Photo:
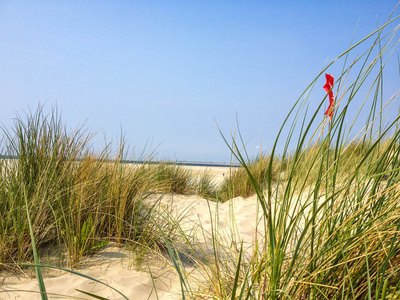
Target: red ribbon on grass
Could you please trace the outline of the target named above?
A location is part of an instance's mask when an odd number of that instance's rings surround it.
[[[333,87],[334,81],[334,77],[329,74],[325,74],[326,79],[326,83],[323,87],[325,91],[329,94],[329,101],[330,103],[328,108],[325,113],[325,115],[329,115],[330,120],[332,120],[333,109],[334,105],[334,97],[332,89]]]

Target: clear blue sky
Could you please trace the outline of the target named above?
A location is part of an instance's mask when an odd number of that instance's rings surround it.
[[[327,1],[315,0],[294,1],[272,0],[268,1],[0,1],[0,121],[9,128],[15,116],[44,103],[47,111],[56,103],[68,127],[73,128],[84,121],[90,130],[100,132],[94,141],[95,147],[102,147],[105,134],[108,139],[116,139],[123,131],[129,144],[140,152],[146,143],[152,141],[160,159],[198,161],[229,162],[230,154],[219,133],[214,118],[226,135],[235,128],[237,114],[242,134],[248,142],[249,154],[257,153],[256,148],[260,143],[268,151],[286,114],[300,94],[325,65],[347,49],[357,25],[356,42],[383,24],[399,0],[359,0]],[[324,81],[322,76],[316,94],[319,102],[325,94],[322,88]],[[396,78],[391,84],[399,84],[397,69]]]

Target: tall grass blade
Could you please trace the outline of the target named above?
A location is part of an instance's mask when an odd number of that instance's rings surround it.
[[[239,253],[239,258],[237,264],[236,272],[234,281],[232,291],[231,300],[237,299],[236,298],[236,292],[238,285],[239,278],[240,272],[241,264],[243,253],[243,243],[241,243],[241,245]]]
[[[181,271],[181,266],[183,267],[178,255],[177,256],[177,252],[170,243],[168,239],[162,229],[158,224],[156,224],[158,229],[163,237],[164,241],[167,246],[168,252],[171,259],[179,276],[180,280],[181,289],[182,297],[183,300],[186,299],[185,295],[185,291],[188,287],[187,288],[185,277],[184,279],[183,271]]]
[[[27,219],[28,221],[30,234],[33,253],[37,277],[39,288],[42,300],[46,300],[48,299],[44,282],[42,274],[38,255],[37,253],[35,241],[34,234],[30,217],[29,212],[29,206],[25,188],[25,185],[24,188],[24,196],[26,209]]]

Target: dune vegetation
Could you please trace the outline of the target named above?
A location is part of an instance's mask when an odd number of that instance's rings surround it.
[[[282,125],[271,152],[250,160],[239,140],[221,135],[236,160],[242,165],[218,186],[210,174],[194,177],[187,169],[172,163],[154,163],[154,152],[140,158],[142,164],[125,164],[125,159],[135,156],[127,151],[123,140],[116,155],[111,155],[108,145],[101,153],[93,153],[90,142],[93,135],[82,127],[69,132],[56,109],[46,116],[41,107],[22,118],[17,116],[13,129],[3,128],[2,153],[19,159],[1,159],[0,196],[0,262],[3,269],[34,261],[41,282],[39,256],[49,247],[58,247],[67,253],[63,267],[74,268],[82,257],[112,241],[128,247],[143,256],[149,251],[163,251],[168,253],[180,279],[182,299],[400,299],[400,144],[398,91],[388,97],[384,92],[383,75],[392,53],[398,46],[397,27],[392,26],[399,19],[393,18],[366,38],[352,46],[321,71],[298,99]],[[179,228],[179,223],[166,218],[159,218],[158,203],[145,201],[150,195],[163,193],[196,194],[216,202],[223,202],[234,197],[256,195],[262,211],[265,236],[256,242],[250,254],[239,241],[232,249],[222,244],[216,227],[210,243],[215,254],[206,260],[198,258],[198,245]],[[315,103],[314,91],[318,80],[340,62],[341,73],[334,76],[336,81],[333,87],[335,102],[332,119],[322,113],[329,95]],[[190,253],[201,274],[193,278],[177,253],[183,242]],[[42,280],[41,289],[46,291]]]
[[[389,21],[366,38],[352,46],[331,63],[326,66],[298,99],[282,125],[270,154],[250,161],[243,149],[242,139],[223,137],[234,156],[243,167],[223,184],[231,197],[256,193],[263,215],[264,238],[257,240],[250,255],[241,243],[232,248],[222,243],[216,226],[213,235],[213,250],[226,255],[215,255],[206,265],[202,264],[205,283],[201,284],[185,272],[185,267],[171,249],[170,254],[175,263],[182,282],[182,297],[206,299],[400,299],[400,293],[400,172],[399,89],[388,96],[384,90],[384,71],[387,66],[393,66],[391,55],[398,45],[397,33],[399,26],[391,26],[398,17]],[[312,103],[317,80],[332,68],[342,72],[335,75],[336,82],[318,105]],[[331,119],[322,109],[332,91],[334,103]],[[277,150],[279,143],[285,145],[282,152]],[[342,68],[336,67],[341,62]]]
[[[151,216],[157,203],[150,205],[145,200],[150,194],[159,193],[197,194],[214,199],[217,188],[210,174],[206,173],[200,176],[192,176],[190,170],[174,163],[166,162],[154,163],[151,152],[137,164],[126,163],[125,142],[121,142],[116,155],[110,155],[110,144],[99,154],[92,153],[90,142],[94,135],[82,127],[69,131],[62,122],[59,112],[55,109],[49,114],[44,114],[43,107],[39,106],[37,110],[15,119],[15,123],[12,129],[3,128],[2,153],[9,158],[0,160],[1,175],[0,180],[0,210],[1,214],[0,233],[0,263],[21,262],[31,261],[33,253],[27,214],[28,209],[35,240],[39,251],[53,245],[67,252],[66,265],[70,267],[78,265],[82,256],[104,245],[109,241],[130,245],[135,249],[152,249],[165,246],[161,235],[156,234],[155,225]],[[156,224],[165,230],[168,224]]]

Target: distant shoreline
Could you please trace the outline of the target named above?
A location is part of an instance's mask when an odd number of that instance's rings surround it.
[[[224,163],[206,162],[184,161],[167,161],[169,160],[163,161],[145,161],[125,160],[121,160],[121,163],[128,164],[141,164],[145,163],[154,164],[163,163],[187,166],[219,167],[231,167],[235,168],[240,167],[240,164],[234,163]],[[18,157],[16,156],[4,155],[0,155],[1,160],[2,159],[18,159]]]

